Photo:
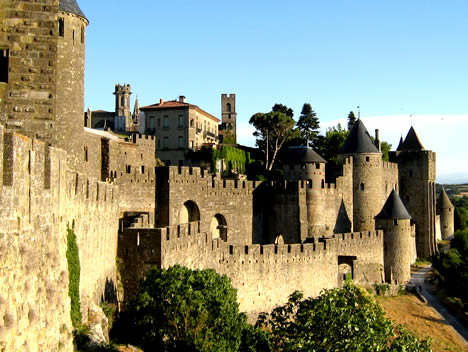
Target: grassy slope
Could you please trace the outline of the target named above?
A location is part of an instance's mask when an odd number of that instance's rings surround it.
[[[450,326],[448,326],[434,310],[423,303],[415,295],[404,295],[396,297],[377,297],[377,301],[381,304],[387,313],[387,317],[399,324],[403,324],[418,337],[430,337],[432,341],[432,350],[435,352],[455,351],[456,352],[468,351],[468,346]]]

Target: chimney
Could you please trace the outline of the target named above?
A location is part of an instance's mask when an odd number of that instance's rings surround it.
[[[379,152],[381,152],[381,144],[379,136],[379,129],[375,129],[375,142],[374,140],[375,145]]]
[[[164,100],[162,99],[160,99],[160,103],[158,104],[162,105],[164,102]]]
[[[179,102],[184,103],[185,103],[186,97],[184,96],[179,96]]]

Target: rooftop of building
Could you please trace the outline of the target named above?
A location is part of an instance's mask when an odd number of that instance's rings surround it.
[[[411,217],[398,194],[395,190],[392,190],[380,213],[374,219],[411,219]]]
[[[290,146],[287,150],[284,156],[286,162],[293,163],[326,163],[327,161],[323,158],[311,148],[307,146]]]
[[[161,99],[159,103],[154,104],[142,107],[139,108],[143,111],[154,110],[177,109],[194,109],[210,118],[218,123],[220,122],[220,119],[212,115],[204,110],[200,108],[196,105],[185,102],[185,97],[181,97],[177,100],[165,101]]]
[[[86,17],[80,8],[76,0],[60,0],[59,3],[59,10],[77,15],[84,18],[84,19],[88,19]]]
[[[417,135],[415,129],[411,127],[406,137],[399,150],[404,151],[415,151],[424,150],[424,148]]]
[[[376,147],[373,142],[371,137],[368,132],[364,124],[360,118],[355,123],[339,154],[369,153],[380,153]]]
[[[454,207],[447,194],[443,188],[438,199],[437,203],[437,207],[440,209],[445,209],[454,208]]]

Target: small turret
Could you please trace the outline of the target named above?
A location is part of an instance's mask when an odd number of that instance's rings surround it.
[[[449,239],[453,236],[454,232],[454,207],[444,189],[443,189],[437,201],[437,211],[440,216],[440,223],[442,239],[445,240]]]
[[[392,282],[400,284],[404,284],[410,280],[410,265],[415,259],[416,255],[414,231],[414,225],[411,224],[411,217],[397,193],[394,189],[389,196],[380,213],[375,217],[376,223],[376,229],[380,229],[384,231],[384,258],[385,278],[386,282]]]
[[[325,182],[325,168],[326,160],[308,146],[295,146],[288,148],[283,158],[283,169],[285,181],[306,181],[306,194],[307,214],[308,228],[307,235],[310,237],[326,234],[326,227],[324,224],[322,210],[324,206],[324,198],[322,189]]]

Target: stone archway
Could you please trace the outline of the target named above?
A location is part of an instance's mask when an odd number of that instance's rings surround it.
[[[196,203],[192,201],[186,201],[179,211],[179,224],[183,224],[191,222],[196,222],[200,221],[200,212],[198,207]]]
[[[212,235],[212,238],[220,238],[224,241],[226,242],[227,240],[227,225],[225,217],[221,214],[217,214],[211,219],[210,226],[210,231]]]

